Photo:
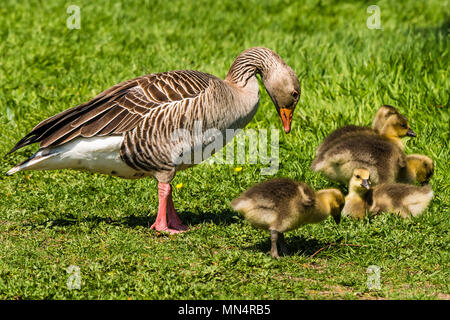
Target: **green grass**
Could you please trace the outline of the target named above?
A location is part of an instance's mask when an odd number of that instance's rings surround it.
[[[4,154],[38,122],[60,111],[86,101],[104,89],[121,81],[148,73],[179,69],[195,69],[224,77],[237,54],[250,46],[264,46],[274,49],[298,73],[302,87],[302,97],[294,115],[293,130],[289,135],[280,134],[280,169],[276,175],[302,180],[317,189],[339,186],[309,170],[316,148],[322,139],[334,129],[347,124],[370,124],[374,113],[381,104],[391,104],[407,115],[418,138],[407,141],[406,153],[424,153],[435,159],[436,171],[432,181],[435,196],[429,208],[418,218],[404,220],[388,214],[360,222],[344,219],[337,228],[332,219],[288,233],[285,238],[293,254],[275,261],[269,257],[269,234],[253,228],[229,207],[229,202],[241,192],[255,183],[269,178],[260,174],[261,165],[243,165],[242,172],[234,172],[232,165],[200,165],[178,174],[172,183],[183,183],[183,189],[174,192],[174,201],[183,221],[191,226],[192,231],[176,236],[161,236],[148,229],[156,217],[157,203],[156,181],[149,179],[128,181],[106,176],[72,171],[18,173],[10,178],[0,174],[0,299],[230,299],[449,299],[449,180],[449,26],[450,4],[449,0],[409,1],[241,1],[105,1],[101,3],[80,0],[73,2],[81,7],[81,30],[69,30],[66,26],[66,1],[3,1],[0,13],[0,154]],[[260,109],[247,128],[282,128],[268,94],[262,89]],[[0,161],[0,173],[6,171],[38,148],[33,146],[18,151]],[[366,27],[367,7],[373,4],[380,6],[382,30],[371,30]],[[381,269],[381,289],[368,290],[366,268],[377,264]],[[81,273],[81,289],[68,291],[66,267],[77,265]]]

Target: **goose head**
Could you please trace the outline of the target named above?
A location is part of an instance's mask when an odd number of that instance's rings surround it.
[[[235,59],[226,77],[225,81],[241,87],[246,86],[249,79],[257,74],[260,74],[262,81],[267,92],[271,98],[281,119],[285,133],[289,133],[291,129],[291,124],[294,110],[300,98],[300,84],[297,76],[293,70],[285,63],[279,55],[270,49],[263,47],[254,47],[245,50]]]
[[[262,78],[262,80],[267,92],[271,98],[280,117],[285,133],[289,133],[291,130],[291,124],[294,110],[300,98],[301,89],[299,81],[297,76],[293,70],[289,66],[284,63],[280,63],[275,65],[270,72],[266,72]]]
[[[367,192],[370,188],[371,183],[370,180],[370,174],[369,170],[361,168],[356,168],[358,169],[354,169],[352,176],[350,180],[349,187],[350,190],[359,194],[363,194]]]

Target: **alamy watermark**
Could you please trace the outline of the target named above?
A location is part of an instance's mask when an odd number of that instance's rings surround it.
[[[79,6],[75,5],[72,5],[68,6],[66,11],[70,16],[67,18],[66,23],[68,29],[80,29],[81,27],[81,11]]]
[[[381,268],[379,266],[375,265],[371,265],[366,269],[366,273],[368,274],[366,285],[367,283],[367,288],[370,290],[379,290],[381,287],[381,271],[380,273]]]
[[[70,265],[66,270],[66,272],[70,275],[67,280],[66,284],[68,289],[70,290],[77,289],[81,289],[81,274],[80,269],[78,266],[74,265]]]
[[[367,13],[371,14],[367,19],[366,24],[369,29],[381,29],[380,7],[376,5],[370,5],[367,9]]]
[[[202,121],[195,121],[193,130],[182,129],[178,129],[171,133],[170,139],[174,146],[172,150],[172,160],[177,166],[199,164],[204,161],[208,164],[255,164],[259,163],[267,166],[261,169],[261,175],[273,175],[279,170],[279,130],[272,128],[269,133],[267,129],[246,129],[245,131],[241,129],[227,129],[221,130],[212,128],[202,131]]]

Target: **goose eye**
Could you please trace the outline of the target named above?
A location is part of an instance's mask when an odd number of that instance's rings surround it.
[[[294,99],[297,99],[299,95],[297,91],[293,91],[291,94]]]

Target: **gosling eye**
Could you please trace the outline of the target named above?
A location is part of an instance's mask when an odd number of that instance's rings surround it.
[[[401,127],[405,129],[406,129],[409,127],[405,124],[401,124]]]
[[[359,179],[361,178],[360,175],[356,175],[356,178]]]
[[[299,93],[297,91],[293,91],[291,94],[294,99],[297,99],[299,97]]]

